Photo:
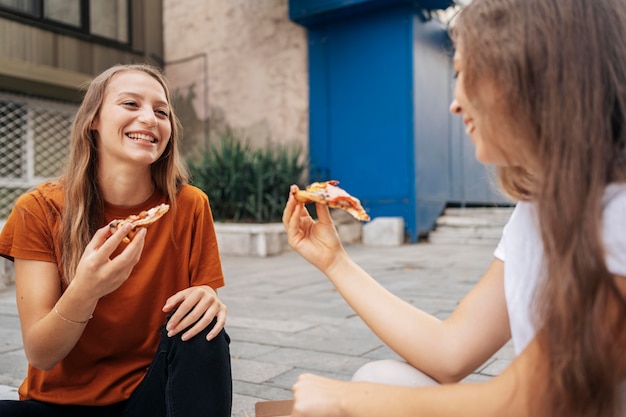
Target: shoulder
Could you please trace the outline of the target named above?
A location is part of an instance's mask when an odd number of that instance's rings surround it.
[[[208,196],[203,191],[196,187],[192,185],[186,184],[180,190],[177,198],[179,203],[186,204],[194,202],[199,202],[203,203],[208,201]]]
[[[527,201],[518,201],[508,221],[502,231],[501,239],[494,252],[494,256],[504,262],[507,253],[518,253],[525,250],[524,248],[528,245],[540,247],[540,242],[538,242],[538,226],[536,206],[535,203]]]
[[[626,213],[626,183],[622,183],[618,184],[612,184],[608,186],[604,194],[603,201],[603,214],[606,220],[610,220],[614,217],[622,219]]]
[[[177,196],[177,210],[189,211],[197,213],[206,210],[209,206],[208,195],[198,188],[188,184],[182,187]]]
[[[537,217],[536,204],[528,201],[519,201],[516,205],[508,221],[503,230],[503,235],[516,235],[525,232],[528,228],[536,229],[538,225]]]
[[[626,183],[620,184],[612,184],[608,186],[604,195],[603,202],[602,236],[606,252],[608,269],[613,273],[626,276]]]
[[[45,208],[49,211],[57,212],[61,211],[64,195],[62,185],[57,182],[47,182],[39,185],[35,188],[23,194],[16,200],[15,208],[34,209],[38,207]]]

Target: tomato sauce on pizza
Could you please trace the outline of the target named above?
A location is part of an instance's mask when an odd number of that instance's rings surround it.
[[[347,191],[337,186],[340,182],[334,179],[329,181],[312,183],[303,190],[299,190],[294,193],[294,197],[300,202],[305,203],[316,202],[328,205],[329,207],[343,210],[347,212],[357,219],[363,221],[369,221],[370,217],[362,206],[359,199],[350,195]]]

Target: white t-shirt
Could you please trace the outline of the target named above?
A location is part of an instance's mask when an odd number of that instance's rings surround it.
[[[527,202],[519,202],[504,229],[501,240],[494,253],[495,257],[504,262],[504,286],[513,343],[516,354],[520,353],[534,337],[536,332],[532,321],[534,291],[538,281],[543,257],[543,247],[540,235],[535,205]],[[626,276],[626,184],[613,184],[607,187],[603,199],[602,239],[605,247],[607,267],[611,273],[621,276]]]

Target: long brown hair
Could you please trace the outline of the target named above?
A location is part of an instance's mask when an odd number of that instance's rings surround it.
[[[63,185],[65,195],[60,234],[62,245],[62,260],[63,280],[67,285],[72,280],[79,261],[86,246],[98,228],[104,225],[104,205],[97,178],[98,166],[97,149],[91,126],[101,107],[108,84],[113,76],[124,71],[141,71],[156,79],[163,87],[167,100],[170,105],[169,118],[172,128],[170,140],[165,150],[159,159],[151,165],[152,177],[157,189],[165,195],[174,211],[176,202],[176,196],[181,187],[188,182],[187,169],[180,155],[181,127],[172,107],[171,95],[165,79],[161,72],[156,68],[146,64],[115,65],[100,74],[90,83],[73,122],[69,156],[65,172],[61,180]]]
[[[546,416],[618,416],[618,385],[623,376],[626,334],[626,303],[606,265],[602,236],[602,198],[608,184],[626,181],[626,2],[619,0],[475,0],[459,14],[451,33],[462,52],[464,76],[468,95],[480,96],[480,81],[488,80],[496,85],[510,121],[518,134],[512,145],[524,155],[525,165],[498,168],[498,178],[503,190],[516,199],[533,200],[537,206],[545,255],[542,278],[536,292],[538,340],[545,359],[550,380],[547,384],[550,407]],[[616,310],[608,316],[607,305]]]

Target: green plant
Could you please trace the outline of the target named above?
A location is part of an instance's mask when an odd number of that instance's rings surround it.
[[[196,161],[190,161],[189,165],[193,184],[204,191],[209,197],[214,217],[218,221],[253,222],[273,222],[280,221],[291,183],[301,185],[307,168],[307,164],[300,148],[295,146],[271,145],[262,149],[254,149],[246,142],[237,139],[229,130],[220,135],[220,143],[211,145]]]

